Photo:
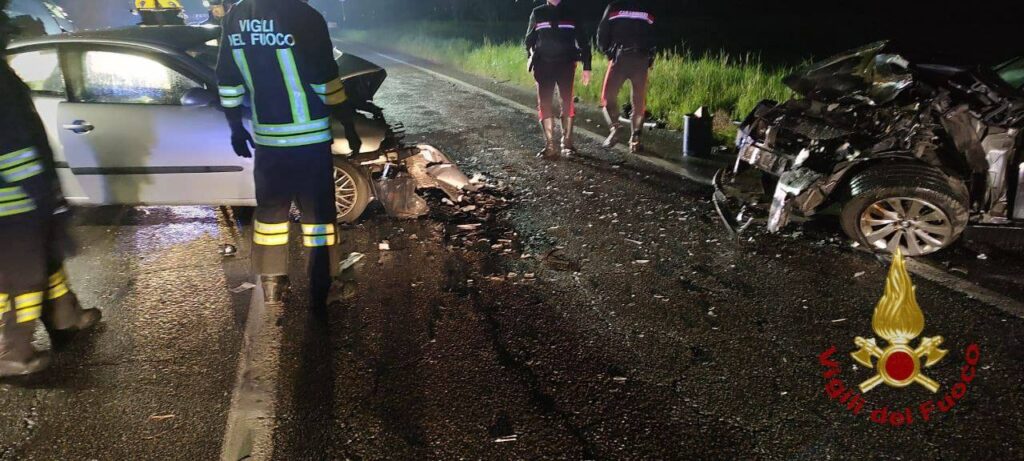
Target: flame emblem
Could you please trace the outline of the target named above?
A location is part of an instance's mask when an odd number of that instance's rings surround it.
[[[875,338],[855,337],[855,343],[860,349],[850,355],[863,366],[876,369],[878,374],[860,384],[861,391],[865,393],[884,383],[892,387],[902,388],[916,382],[935,394],[940,388],[940,384],[921,373],[922,367],[930,367],[939,362],[949,352],[938,348],[943,342],[942,336],[924,337],[915,349],[908,345],[923,332],[925,324],[923,313],[916,299],[915,288],[905,266],[905,261],[901,252],[897,249],[887,279],[884,294],[875,309],[872,320],[872,327],[876,335],[890,344],[884,349],[879,346]]]

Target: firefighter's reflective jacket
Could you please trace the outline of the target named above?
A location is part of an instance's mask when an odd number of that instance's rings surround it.
[[[137,10],[162,9],[174,9],[181,10],[183,8],[179,0],[135,0],[135,5]]]
[[[223,20],[223,33],[217,72],[221,104],[227,109],[239,107],[247,100],[251,108],[255,143],[272,147],[293,147],[333,141],[329,106],[343,103],[346,97],[334,56],[334,50],[324,18],[310,6],[298,0],[247,0],[236,5]]]
[[[29,213],[37,209],[48,212],[60,198],[59,186],[53,166],[53,157],[47,141],[45,131],[31,101],[28,89],[5,63],[0,62],[0,220]]]

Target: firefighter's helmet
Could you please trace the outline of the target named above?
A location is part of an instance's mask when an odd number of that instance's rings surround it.
[[[182,10],[183,8],[179,0],[135,0],[135,6],[138,11],[149,10],[166,10],[170,9],[175,10]]]

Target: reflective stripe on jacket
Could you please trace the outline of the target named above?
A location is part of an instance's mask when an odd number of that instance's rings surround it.
[[[223,32],[217,72],[221,103],[226,108],[236,108],[248,101],[251,110],[256,144],[273,147],[289,147],[332,142],[330,106],[345,102],[346,96],[334,57],[334,50],[324,18],[310,6],[298,0],[247,0],[236,5],[223,20]]]

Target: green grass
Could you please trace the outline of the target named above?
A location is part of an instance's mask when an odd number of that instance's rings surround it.
[[[743,117],[762,99],[784,100],[790,96],[790,90],[780,82],[790,70],[785,68],[767,68],[753,56],[733,57],[725,54],[696,56],[689,53],[669,53],[661,54],[651,75],[647,108],[658,117],[668,122],[670,128],[679,129],[682,125],[684,116],[705,105],[721,118],[725,116],[731,119]],[[486,38],[481,41],[464,38],[433,36],[429,28],[398,31],[389,30],[349,31],[343,34],[345,39],[370,43],[386,43],[387,47],[428,60],[452,66],[466,72],[524,87],[533,87],[534,81],[526,69],[526,53],[518,42],[495,43]],[[594,57],[592,82],[590,86],[577,85],[578,96],[585,102],[596,105],[600,99],[601,84],[608,67],[608,60],[599,54]],[[728,131],[727,127],[718,120],[718,132]],[[625,90],[620,97],[620,104],[624,102],[628,94]]]

